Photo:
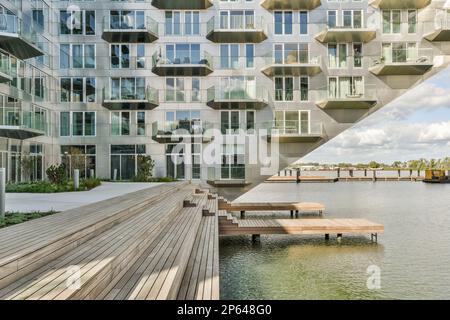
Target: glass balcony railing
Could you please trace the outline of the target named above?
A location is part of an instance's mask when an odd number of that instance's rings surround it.
[[[390,75],[422,75],[432,68],[434,63],[434,54],[432,49],[402,48],[393,48],[385,51],[384,55],[372,59],[369,70],[377,76]]]
[[[159,101],[158,90],[149,86],[145,87],[125,87],[114,89],[107,87],[103,88],[103,103],[106,104],[117,105],[122,103],[126,105],[126,104],[135,102],[136,103],[148,104],[154,106],[159,105]]]
[[[152,57],[152,63],[153,67],[175,66],[192,65],[205,66],[212,67],[212,63],[213,59],[209,53],[205,52],[186,50],[180,50],[174,53],[167,53],[155,52]]]
[[[287,120],[272,120],[274,121],[267,122],[263,124],[263,127],[273,134],[274,131],[281,135],[289,135],[309,137],[322,137],[324,134],[324,126],[322,122],[314,121]]]
[[[207,23],[206,29],[207,33],[207,38],[211,41],[218,43],[259,43],[267,39],[268,29],[267,25],[265,22],[264,17],[255,17],[252,15],[235,15],[220,17],[221,18],[212,17]]]
[[[427,21],[422,23],[424,30],[425,38],[430,41],[450,41],[450,9],[445,9],[443,10],[437,10],[433,20],[431,21]]]
[[[19,105],[14,105],[8,106],[8,102],[6,106],[0,107],[0,126],[6,126],[19,127],[19,131],[20,130],[28,129],[40,132],[35,135],[42,135],[47,133],[48,110],[41,108],[35,106],[28,109],[24,109]]]
[[[378,91],[375,85],[369,84],[356,84],[346,80],[336,84],[330,84],[328,88],[324,88],[310,92],[313,97],[314,95],[314,100],[318,106],[324,109],[367,109],[376,105],[378,101]]]
[[[269,93],[267,88],[258,86],[259,87],[253,86],[246,87],[244,86],[228,86],[224,87],[220,86],[211,86],[207,91],[207,97],[208,101],[269,101]]]
[[[1,79],[4,78],[5,80],[10,79],[12,79],[11,66],[11,60],[10,55],[0,51],[0,81],[1,83],[2,81]]]
[[[142,15],[142,16],[133,15],[119,16],[110,15],[104,17],[103,22],[103,31],[118,31],[116,32],[131,30],[139,30],[151,32],[158,36],[158,23],[153,19],[151,17]]]

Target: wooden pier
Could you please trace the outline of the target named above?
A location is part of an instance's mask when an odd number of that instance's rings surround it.
[[[222,235],[251,235],[255,237],[265,234],[281,234],[314,235],[324,235],[328,241],[330,234],[336,234],[339,241],[344,234],[370,234],[373,242],[377,240],[377,235],[384,232],[384,226],[365,219],[259,219],[239,220],[235,218],[230,214],[225,211],[219,211],[219,230]]]

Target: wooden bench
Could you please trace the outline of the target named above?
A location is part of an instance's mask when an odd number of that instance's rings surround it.
[[[218,241],[219,237],[218,224],[218,215],[202,218],[201,225],[196,237],[194,245],[182,282],[177,299],[180,300],[219,300],[219,245]]]
[[[254,212],[275,211],[290,211],[292,218],[295,212],[298,216],[299,213],[303,213],[316,212],[320,215],[322,215],[325,209],[324,205],[319,203],[293,202],[275,202],[241,203],[231,203],[223,199],[219,198],[218,203],[218,210],[225,210],[231,212],[241,212],[241,218],[245,218],[245,212],[250,211]]]
[[[7,286],[13,282],[68,252],[126,220],[143,212],[151,205],[177,193],[183,188],[187,187],[188,183],[182,182],[163,185],[139,191],[67,211],[0,230],[0,288]]]
[[[196,207],[191,207],[183,208],[172,222],[166,227],[141,256],[118,281],[114,286],[110,286],[98,296],[98,299],[115,299],[122,300],[126,299],[133,300],[176,299],[186,267],[190,253],[192,250],[202,217],[202,206],[206,200],[206,194],[199,194],[193,196],[194,203],[198,203]]]
[[[120,276],[128,270],[130,264],[133,264],[182,208],[183,199],[193,191],[189,188],[183,188],[172,194],[170,202],[161,199],[149,208],[97,236],[74,248],[69,252],[50,262],[35,271],[16,281],[0,291],[0,299],[93,299],[108,286],[118,280]],[[78,267],[81,277],[80,288],[66,286],[71,274],[66,271],[74,266]]]
[[[218,211],[218,206],[217,201],[214,197],[210,197],[210,194],[208,194],[208,198],[206,203],[203,208],[203,216],[211,216],[215,215]]]

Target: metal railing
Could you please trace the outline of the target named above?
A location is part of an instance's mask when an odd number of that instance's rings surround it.
[[[171,66],[178,65],[182,66],[185,65],[192,65],[205,66],[212,67],[213,61],[212,56],[208,53],[204,51],[200,52],[184,51],[176,51],[174,56],[168,55],[165,53],[160,51],[156,51],[152,56],[152,66],[155,67]]]
[[[240,15],[235,16],[218,17],[212,17],[207,23],[207,34],[208,34],[214,31],[257,31],[261,30],[267,33],[268,29],[263,17],[259,17]]]
[[[270,65],[274,64],[283,65],[301,64],[310,65],[321,65],[321,56],[311,56],[308,49],[304,51],[302,50],[276,50],[273,52],[269,53],[264,56],[265,65]]]
[[[400,65],[405,64],[411,64],[415,65],[426,64],[433,64],[434,57],[433,48],[392,48],[387,53],[379,57],[372,57],[370,67],[389,64],[396,64]]]
[[[269,99],[269,92],[266,87],[256,86],[241,86],[237,85],[235,86],[231,85],[226,87],[218,86],[213,86],[207,89],[207,100],[210,101],[268,101]]]
[[[330,86],[311,91],[310,93],[314,98],[315,101],[333,100],[377,100],[377,89],[376,85],[370,84],[364,84],[361,86],[356,85],[353,83],[344,86],[338,82],[336,88],[331,88]]]
[[[158,90],[149,86],[143,87],[133,87],[123,90],[123,88],[119,88],[115,90],[108,86],[103,88],[102,92],[104,101],[147,101],[154,104],[159,104]]]
[[[149,16],[142,17],[144,21],[140,21],[136,16],[114,16],[108,15],[103,18],[103,31],[118,31],[116,32],[131,30],[138,30],[147,31],[157,35],[159,34],[159,24],[153,19]]]
[[[304,137],[313,136],[324,136],[324,126],[322,122],[314,121],[288,120],[272,120],[274,121],[267,122],[263,124],[263,128],[273,132],[273,131],[277,131],[281,135],[287,135],[306,136]]]

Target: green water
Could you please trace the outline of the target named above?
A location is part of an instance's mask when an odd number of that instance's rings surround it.
[[[262,236],[259,244],[253,244],[249,236],[220,237],[220,274],[221,298],[226,299],[444,299],[450,298],[450,185],[432,185],[408,182],[360,182],[330,184],[262,184],[241,199],[249,201],[263,200],[268,201],[311,201],[324,203],[327,207],[325,218],[366,218],[385,225],[385,234],[379,236],[378,244],[372,244],[368,236],[344,236],[342,243],[338,244],[333,237],[327,242],[320,236]],[[379,266],[381,273],[381,289],[369,290],[366,284],[368,277],[367,268],[372,265]]]

